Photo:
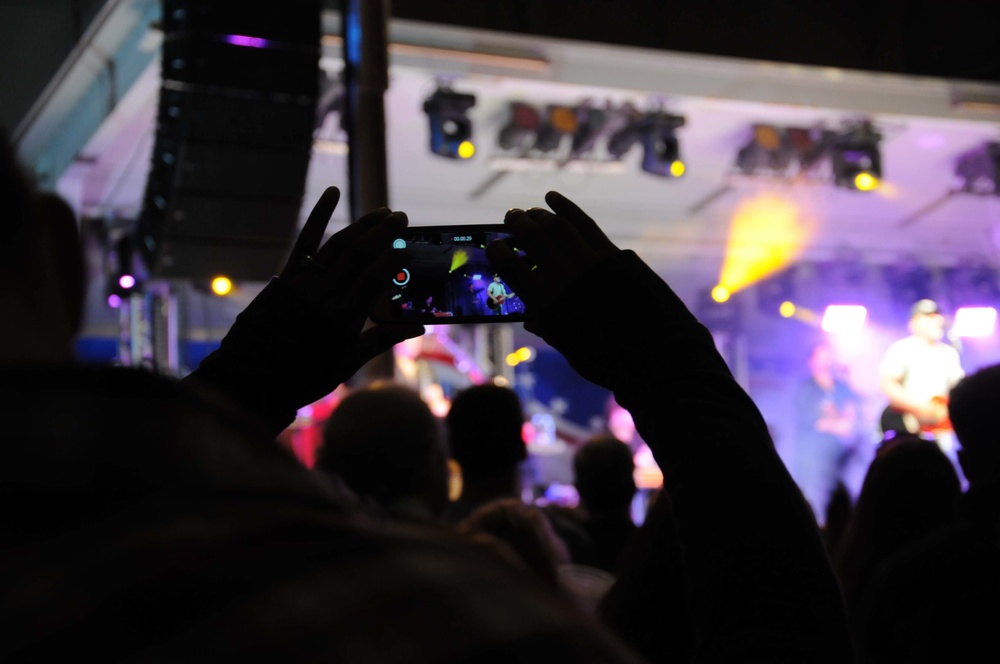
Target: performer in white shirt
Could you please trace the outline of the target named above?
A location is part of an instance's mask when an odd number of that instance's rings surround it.
[[[938,304],[932,300],[924,299],[912,305],[909,326],[911,335],[892,344],[887,350],[880,364],[880,389],[890,402],[882,417],[883,435],[893,435],[888,432],[922,434],[935,439],[940,447],[950,458],[955,459],[955,438],[948,418],[947,401],[950,390],[964,375],[958,352],[954,347],[944,342],[945,332],[945,319]]]

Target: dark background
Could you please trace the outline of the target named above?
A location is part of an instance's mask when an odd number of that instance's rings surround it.
[[[702,0],[683,2],[638,0],[392,0],[392,13],[398,18],[521,33],[695,53],[928,76],[1000,82],[1000,49],[996,40],[995,0],[888,0],[821,2],[806,0]],[[14,128],[102,5],[102,0],[0,0],[0,126]],[[326,7],[337,9],[338,0],[327,0]]]

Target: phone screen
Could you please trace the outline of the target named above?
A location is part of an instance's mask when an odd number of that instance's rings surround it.
[[[374,307],[370,317],[377,322],[413,322],[427,324],[525,321],[524,304],[518,295],[491,267],[486,257],[486,248],[492,241],[509,237],[503,225],[463,225],[459,226],[442,226],[410,227],[394,239],[393,246],[398,249],[407,248],[412,252],[412,263],[394,276],[388,296]]]

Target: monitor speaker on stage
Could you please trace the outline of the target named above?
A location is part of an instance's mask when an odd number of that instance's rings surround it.
[[[164,0],[162,26],[164,33],[160,95],[155,146],[138,229],[140,246],[152,273],[156,276],[206,278],[221,274],[240,280],[265,280],[278,271],[294,238],[310,158],[320,77],[321,0],[298,0],[282,3],[259,3],[229,0]]]

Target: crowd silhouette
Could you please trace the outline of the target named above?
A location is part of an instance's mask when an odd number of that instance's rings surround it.
[[[375,210],[323,242],[340,191],[330,188],[315,205],[284,268],[239,316],[218,349],[182,382],[140,370],[77,365],[70,351],[83,311],[83,269],[72,211],[58,198],[35,191],[4,141],[0,177],[5,210],[0,248],[0,372],[6,460],[1,466],[3,660],[47,660],[89,652],[111,660],[265,659],[355,662],[866,662],[987,661],[1000,604],[1000,414],[1000,364],[971,374],[952,391],[950,408],[969,489],[963,496],[952,465],[934,444],[915,437],[886,441],[872,462],[856,505],[841,487],[829,502],[824,532],[777,454],[761,414],[726,366],[706,328],[633,252],[617,249],[583,210],[556,192],[544,197],[550,209],[510,210],[504,221],[526,256],[499,242],[488,247],[489,260],[527,305],[528,329],[564,355],[581,377],[607,389],[627,409],[663,472],[664,486],[640,529],[628,511],[636,491],[632,453],[625,443],[605,435],[582,444],[573,461],[580,506],[546,510],[522,500],[521,465],[526,458],[520,401],[512,390],[494,385],[474,386],[456,395],[444,422],[435,417],[414,390],[395,384],[368,385],[345,396],[326,423],[315,469],[306,469],[274,440],[301,408],[331,392],[374,356],[424,330],[414,325],[365,326],[370,304],[409,257],[389,244],[408,219],[401,211]],[[571,290],[618,302],[621,310],[650,312],[641,322],[593,321],[565,294]],[[462,495],[449,501],[449,459],[461,470]]]

